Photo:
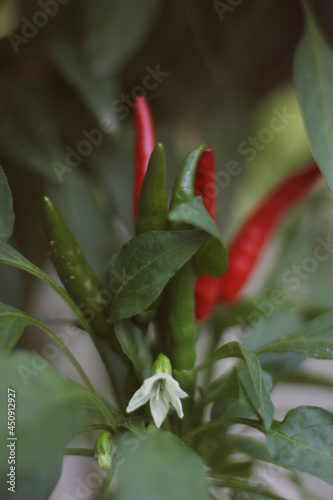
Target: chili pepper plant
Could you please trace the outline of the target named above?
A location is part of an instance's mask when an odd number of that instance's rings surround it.
[[[205,136],[182,159],[159,142],[159,125],[155,126],[148,100],[144,95],[136,96],[133,106],[120,108],[131,114],[135,141],[125,145],[136,152],[131,171],[133,182],[131,231],[125,232],[119,219],[117,237],[111,242],[106,228],[86,221],[86,237],[91,247],[103,244],[108,254],[107,266],[97,273],[72,227],[71,217],[79,214],[65,213],[50,190],[38,197],[38,209],[32,214],[42,236],[39,245],[49,252],[48,266],[41,268],[15,246],[14,209],[21,201],[12,197],[10,177],[0,167],[0,263],[41,283],[67,308],[70,316],[58,317],[52,302],[47,305],[43,322],[34,313],[0,302],[1,471],[0,498],[45,500],[56,496],[61,472],[66,470],[71,455],[89,471],[84,480],[75,476],[75,495],[63,488],[57,497],[66,500],[95,498],[121,500],[204,500],[215,499],[286,500],[279,485],[288,481],[303,499],[317,498],[307,491],[307,473],[333,487],[333,437],[332,382],[320,374],[313,376],[302,368],[307,359],[333,360],[333,317],[331,288],[325,288],[332,251],[331,235],[309,235],[308,221],[320,228],[323,222],[322,198],[329,213],[333,208],[325,185],[332,186],[332,101],[327,97],[333,74],[332,37],[321,12],[313,9],[321,21],[319,29],[309,10],[306,33],[295,58],[295,83],[314,158],[285,175],[248,212],[227,239],[220,237],[227,217],[217,204],[224,191],[218,190],[217,171],[221,172],[213,146]],[[326,408],[314,404],[298,405],[296,395],[305,384],[330,390]],[[276,403],[276,394],[292,382],[294,400],[283,413]],[[316,280],[316,270],[325,264],[325,271],[320,275],[321,297],[307,292],[306,284]],[[60,182],[65,174],[75,180],[72,168],[58,163],[55,171]],[[106,192],[95,171],[88,192]],[[43,358],[34,346],[34,335],[48,344]],[[302,251],[302,266],[296,265],[291,254],[296,247]],[[97,144],[102,131],[83,132]],[[221,13],[223,2],[213,2],[220,18],[235,7]],[[166,76],[147,66],[148,78]],[[65,363],[67,376],[57,367],[58,354]],[[304,233],[314,249],[310,255],[306,253]],[[73,349],[69,339],[75,339],[85,353]],[[286,293],[278,278],[281,274],[290,293]],[[78,154],[67,148],[73,165]],[[90,96],[90,80],[81,93]],[[24,331],[30,342],[28,350],[22,340]],[[95,371],[102,380],[103,391],[93,375]],[[319,97],[312,86],[323,89]],[[263,271],[265,280],[254,280]],[[75,79],[85,86],[85,77]],[[281,120],[290,118],[278,111]],[[95,67],[104,67],[102,58]]]
[[[281,421],[276,418],[271,393],[286,362],[295,369],[306,356],[329,360],[332,355],[331,343],[332,313],[294,320],[294,328],[279,331],[264,311],[260,319],[263,325],[254,342],[230,340],[223,337],[245,306],[240,296],[273,232],[277,231],[281,218],[306,196],[321,177],[319,168],[314,164],[283,180],[247,218],[228,246],[229,256],[216,224],[215,162],[212,148],[204,144],[195,147],[181,163],[168,203],[166,183],[168,172],[164,147],[156,141],[152,117],[146,100],[142,96],[135,102],[136,138],[133,235],[110,258],[103,284],[95,275],[69,226],[50,197],[45,196],[39,205],[50,256],[62,286],[3,240],[1,248],[0,262],[21,269],[43,281],[62,298],[76,317],[71,327],[88,334],[106,369],[112,389],[111,398],[100,397],[86,373],[85,368],[52,329],[33,317],[8,305],[1,304],[2,369],[11,375],[9,415],[15,416],[15,396],[23,403],[27,393],[32,407],[28,422],[19,421],[16,428],[12,417],[8,422],[9,439],[21,435],[20,451],[11,476],[31,451],[35,434],[40,434],[42,444],[30,458],[36,468],[34,474],[17,483],[17,494],[43,498],[56,482],[61,470],[62,454],[83,456],[95,461],[103,479],[100,498],[193,498],[197,499],[220,498],[220,491],[243,491],[257,498],[282,498],[267,485],[251,483],[251,472],[257,463],[272,463],[280,473],[298,480],[298,471],[309,472],[330,483],[331,479],[333,416],[328,410],[313,406],[302,406],[291,409]],[[30,353],[18,351],[7,357],[27,325],[35,325],[61,349],[79,375],[79,383],[65,378]],[[2,218],[9,229],[14,218],[9,187],[2,172]],[[213,378],[213,367],[220,360],[233,360],[232,367]],[[73,446],[69,441],[80,434],[88,438],[89,447]],[[61,425],[61,437],[54,438],[54,427]],[[246,434],[245,429],[255,429],[256,437]],[[202,352],[198,350],[198,341],[203,342]]]

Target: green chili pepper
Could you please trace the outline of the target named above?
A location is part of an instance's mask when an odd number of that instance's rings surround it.
[[[173,367],[178,370],[190,370],[194,365],[196,357],[196,351],[197,329],[194,310],[194,290],[196,277],[192,268],[191,262],[187,262],[174,276],[167,285],[166,290],[166,301],[168,313],[166,320],[167,323],[166,328],[171,341],[171,347],[170,354]]]
[[[165,230],[167,223],[167,214],[168,210],[167,201],[166,178],[165,155],[163,145],[158,143],[152,152],[144,179],[141,187],[138,208],[138,213],[136,218],[135,227],[136,235],[149,231],[156,230]]]
[[[183,203],[191,200],[194,196],[194,186],[196,170],[199,159],[206,147],[206,144],[202,144],[190,152],[183,162],[174,183],[170,206],[170,211]],[[175,222],[169,221],[169,230],[179,230],[188,229],[188,225],[181,222]]]
[[[85,257],[73,234],[61,214],[49,198],[45,196],[42,201],[42,219],[48,242],[50,257],[64,286],[71,297],[74,301],[81,309],[87,320],[90,322],[93,329],[98,336],[106,338],[110,335],[110,326],[107,322],[107,315],[105,308],[108,301],[108,297],[102,297],[105,290],[99,280],[95,275]]]
[[[170,338],[170,355],[174,369],[179,370],[190,370],[194,365],[196,357],[196,351],[197,329],[194,308],[194,292],[196,277],[193,270],[191,261],[189,261],[177,272],[167,285],[165,292],[165,297],[161,306],[165,308],[164,320],[165,318],[165,334]],[[196,169],[199,159],[205,149],[206,145],[202,144],[189,153],[185,159],[176,178],[173,189],[170,207],[172,209],[187,201],[191,200],[194,196],[194,184]],[[169,221],[169,230],[183,230],[189,227],[187,224]]]

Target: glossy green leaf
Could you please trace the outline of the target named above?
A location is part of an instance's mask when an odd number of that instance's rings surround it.
[[[195,270],[197,275],[209,275],[215,277],[219,277],[227,271],[228,267],[228,254],[226,249],[221,240],[220,234],[215,222],[210,216],[203,204],[202,198],[198,196],[187,202],[182,204],[171,210],[168,217],[170,221],[179,222],[190,224],[196,228],[204,230],[211,236],[198,252],[195,258]]]
[[[194,254],[207,239],[207,234],[200,230],[171,232],[163,231],[153,231],[141,234],[128,242],[123,247],[110,261],[108,267],[108,273],[111,290],[115,292],[111,307],[111,322],[130,317],[146,309],[159,295],[169,280]]]
[[[152,363],[152,356],[147,342],[141,330],[134,325],[130,320],[123,320],[115,323],[115,331],[119,342],[124,352],[133,364],[135,372],[139,379],[142,380],[149,377]]]
[[[329,359],[333,359],[333,311],[322,315],[309,322],[294,332],[283,336],[273,342],[263,346],[256,352],[259,354],[269,352],[287,352],[289,351],[302,354],[311,358],[327,360]]]
[[[15,408],[16,426],[14,430],[15,436],[10,436],[8,426],[7,411],[0,411],[0,431],[3,441],[3,450],[1,454],[0,463],[1,475],[4,479],[9,472],[8,458],[10,451],[9,444],[15,444],[15,461],[16,483],[15,494],[7,491],[8,486],[5,479],[0,482],[0,498],[10,498],[10,494],[18,500],[24,500],[29,497],[38,500],[46,500],[57,482],[61,472],[63,453],[67,445],[79,432],[80,421],[83,415],[80,405],[80,390],[77,385],[65,378],[48,365],[46,361],[38,360],[37,356],[33,356],[28,353],[21,352],[7,357],[1,356],[0,369],[0,405],[3,410],[7,407],[8,397],[13,394],[8,388],[15,390]]]
[[[330,190],[333,191],[333,144],[332,140],[333,132],[333,51],[325,42],[310,12],[307,10],[307,25],[305,34],[301,40],[296,53],[294,64],[294,79],[296,91],[313,155],[319,166]]]
[[[266,429],[269,429],[273,418],[274,410],[273,404],[270,398],[271,382],[264,374],[259,361],[256,355],[241,346],[236,342],[229,342],[217,350],[212,357],[211,357],[197,368],[201,369],[209,365],[218,360],[233,357],[237,357],[243,359],[247,366],[257,396],[259,400]]]
[[[200,458],[189,448],[185,446],[175,435],[159,431],[149,435],[145,434],[136,439],[135,449],[132,436],[122,440],[118,448],[118,453],[122,460],[116,470],[118,485],[119,500],[145,500],[149,499],[168,500],[188,500],[192,498],[198,500],[209,500],[204,466]]]
[[[287,468],[292,467],[304,472],[308,472],[333,485],[333,478],[332,474],[333,466],[333,414],[321,408],[316,407],[300,406],[288,412],[283,422],[274,422],[269,432],[266,434],[268,446],[272,457],[278,461]]]
[[[11,236],[13,231],[14,225],[14,220],[13,203],[11,193],[6,176],[1,167],[0,168],[0,248]]]

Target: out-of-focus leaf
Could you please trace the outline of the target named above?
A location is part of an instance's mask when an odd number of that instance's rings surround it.
[[[333,6],[332,2],[328,2],[327,0],[307,0],[316,18],[324,36],[325,36],[327,40],[330,44],[333,49],[333,35],[332,31],[333,17]]]
[[[100,0],[98,3],[89,1],[82,4],[83,14],[82,21],[86,27],[85,38],[85,47],[93,73],[97,76],[109,77],[120,71],[126,62],[135,52],[151,29],[152,24],[160,10],[163,4],[163,0],[145,0],[145,2],[134,2],[131,0]]]
[[[173,434],[160,431],[149,435],[145,434],[135,438],[137,443],[133,443],[133,436],[124,436],[119,445],[117,451],[118,456],[121,457],[121,462],[116,470],[118,485],[119,500],[145,500],[149,499],[168,500],[188,500],[192,498],[198,500],[209,500],[204,467],[200,457],[187,447]]]
[[[12,196],[11,193],[6,176],[0,166],[0,249],[2,244],[7,242],[11,236],[13,232],[14,224],[14,216]]]
[[[48,179],[54,180],[54,172],[52,168],[52,162],[57,158],[63,158],[64,152],[59,137],[59,133],[50,113],[49,100],[50,96],[46,93],[45,89],[26,84],[22,85],[16,80],[4,80],[4,106],[0,123],[0,149],[3,155],[10,161],[24,167],[28,167],[40,173]]]
[[[312,358],[319,359],[333,359],[333,312],[331,312],[324,314],[305,324],[297,330],[281,337],[275,341],[264,346],[259,349],[258,354],[266,352],[287,352],[289,351],[299,353]]]
[[[15,460],[16,486],[14,496],[19,500],[24,500],[28,497],[37,500],[44,500],[49,496],[61,473],[63,455],[66,445],[78,434],[83,412],[78,402],[82,393],[78,386],[54,371],[47,363],[30,354],[21,352],[7,357],[1,356],[0,371],[0,391],[1,409],[7,408],[8,400],[15,390],[14,404],[17,428],[8,429],[7,411],[0,411],[0,420],[1,436],[11,438],[6,441],[6,446],[12,443],[12,448],[6,447],[0,458],[0,468],[2,477],[6,478],[9,471],[8,457],[11,449],[15,452]],[[0,492],[1,498],[9,498],[8,485],[4,479],[0,485]],[[15,435],[8,435],[11,431]]]
[[[294,64],[294,79],[296,91],[313,155],[319,166],[330,190],[333,191],[333,145],[332,141],[333,131],[333,90],[332,86],[333,74],[333,50],[326,43],[318,29],[310,11],[307,11],[307,26],[305,34],[301,40],[296,53]]]

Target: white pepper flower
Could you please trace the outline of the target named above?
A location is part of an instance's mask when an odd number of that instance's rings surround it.
[[[180,399],[189,396],[180,387],[178,382],[171,376],[171,364],[167,357],[162,354],[160,354],[153,366],[152,372],[155,374],[143,381],[143,385],[135,392],[128,405],[126,411],[130,413],[150,400],[150,407],[153,418],[157,427],[159,428],[167,415],[170,404],[175,408],[177,413],[180,418],[184,417]],[[159,371],[162,369],[166,371]]]

